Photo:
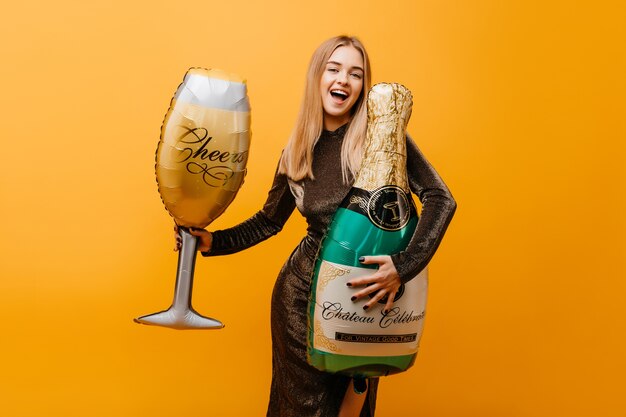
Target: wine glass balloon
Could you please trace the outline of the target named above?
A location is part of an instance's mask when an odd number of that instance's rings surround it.
[[[181,329],[215,329],[225,327],[219,320],[203,316],[193,309],[191,301],[197,244],[196,237],[189,233],[189,228],[204,228],[223,213],[234,198],[244,180],[250,140],[250,109],[245,81],[236,75],[214,69],[190,68],[176,91],[164,120],[157,149],[155,169],[159,193],[167,211],[174,219],[182,239],[182,245],[179,255],[176,282],[173,303],[167,310],[133,319],[138,323]]]

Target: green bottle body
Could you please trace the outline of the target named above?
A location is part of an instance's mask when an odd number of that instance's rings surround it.
[[[404,250],[412,237],[418,222],[417,212],[410,195],[397,186],[383,186],[372,192],[353,187],[335,214],[328,231],[321,245],[314,271],[309,306],[308,361],[316,368],[324,371],[343,374],[354,377],[375,377],[401,372],[409,368],[414,362],[421,333],[425,311],[427,279],[425,271],[412,280],[402,286],[388,315],[383,314],[384,299],[366,311],[362,308],[368,299],[353,302],[350,297],[361,288],[349,289],[344,283],[358,276],[364,276],[375,272],[377,265],[363,265],[358,260],[361,256],[390,255]]]

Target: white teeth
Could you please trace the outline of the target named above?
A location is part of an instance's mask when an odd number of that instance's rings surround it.
[[[331,90],[331,93],[338,94],[344,97],[344,98],[348,97],[348,94],[346,92],[339,90]]]

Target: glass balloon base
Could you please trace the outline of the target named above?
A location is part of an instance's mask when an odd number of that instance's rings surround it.
[[[178,227],[182,238],[182,246],[179,253],[177,275],[173,305],[167,310],[135,318],[134,322],[142,324],[161,326],[176,329],[221,329],[225,325],[218,320],[204,316],[195,311],[191,305],[191,300],[196,253],[197,242],[196,237],[190,234],[185,227]]]
[[[133,319],[136,323],[174,328],[175,329],[220,329],[224,327],[224,324],[217,320],[207,317],[201,315],[192,309],[181,310],[177,310],[173,307],[168,308],[170,309],[160,312]]]

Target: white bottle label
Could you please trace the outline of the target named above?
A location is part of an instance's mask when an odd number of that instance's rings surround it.
[[[344,355],[363,356],[396,356],[413,354],[417,352],[423,327],[427,295],[428,278],[426,268],[417,276],[401,287],[402,294],[398,297],[387,314],[382,314],[385,304],[375,303],[366,312],[363,307],[369,300],[368,296],[354,302],[350,298],[363,287],[351,288],[346,286],[347,282],[354,278],[371,275],[376,270],[343,265],[322,261],[317,281],[314,311],[314,336],[313,347],[320,351]]]

